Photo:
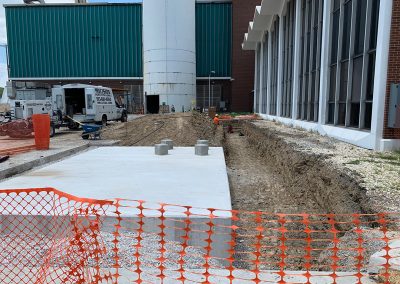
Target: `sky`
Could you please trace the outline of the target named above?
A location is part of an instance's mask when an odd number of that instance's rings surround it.
[[[4,87],[7,80],[7,70],[5,46],[1,46],[7,44],[6,27],[5,13],[3,5],[6,4],[23,4],[23,0],[0,0],[0,83],[0,87]],[[142,0],[88,0],[89,3],[99,2],[120,3],[125,3],[127,2],[132,3],[142,2]],[[74,3],[74,0],[45,0],[46,3]]]

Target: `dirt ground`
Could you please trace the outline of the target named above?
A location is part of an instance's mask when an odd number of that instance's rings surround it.
[[[354,146],[320,134],[282,125],[278,123],[264,120],[246,124],[245,130],[251,144],[274,164],[274,168],[288,182],[287,189],[294,191],[298,187],[306,190],[305,193],[313,193],[309,198],[315,198],[322,207],[326,206],[333,213],[349,213],[360,212],[365,213],[388,212],[398,212],[398,207],[400,203],[400,152],[390,152],[380,153]]]
[[[306,207],[302,205],[300,207],[295,197],[290,195],[285,189],[284,182],[281,176],[275,173],[271,166],[263,160],[253,146],[249,144],[247,136],[240,136],[238,133],[226,134],[225,148],[227,167],[231,191],[232,204],[233,209],[249,211],[267,211],[273,213],[277,213],[292,212],[306,210]]]
[[[400,197],[397,153],[389,153],[379,154],[310,132],[286,127],[272,122],[262,121],[242,122],[240,133],[226,134],[224,142],[233,209],[244,211],[261,211],[269,213],[302,214],[343,214],[389,212],[396,212]],[[248,252],[252,247],[252,239],[245,237],[254,231],[255,224],[239,221],[237,225],[244,231],[237,239],[235,265],[240,268],[254,269],[241,251]],[[363,258],[366,265],[371,255],[384,247],[385,243],[376,241],[378,232],[372,220],[367,220],[371,227],[364,228]],[[286,244],[288,248],[286,252],[289,256],[288,269],[304,269],[304,258],[295,256],[304,255],[300,243]],[[319,254],[321,248],[334,246],[333,244],[313,242],[314,248],[311,263],[316,269],[324,265],[329,266],[331,259],[330,251]],[[336,225],[343,233],[338,235],[342,246],[346,247],[355,242],[358,236],[353,233],[354,227],[349,219],[345,225]],[[270,241],[268,250],[262,253],[265,263],[272,263],[279,260],[267,255],[279,255],[279,242]],[[340,263],[344,269],[352,270],[355,266],[354,262],[355,256],[340,250],[341,258]],[[294,231],[286,233],[286,237],[294,240],[304,238]],[[318,225],[312,225],[313,230],[329,231],[329,227],[322,223]],[[273,240],[278,238],[273,232],[266,230],[263,238]],[[394,223],[391,230],[398,231],[398,227]],[[273,266],[267,266],[263,269],[277,269]],[[385,195],[389,191],[392,195]],[[327,240],[331,237],[327,234]]]
[[[286,144],[285,140],[271,132],[266,132],[251,123],[243,123],[242,131],[243,137],[236,133],[227,135],[224,143],[231,189],[233,209],[249,211],[254,210],[275,213],[298,214],[306,213],[313,214],[334,213],[338,214],[370,212],[364,190],[351,178],[331,164],[325,162],[325,157],[308,152],[299,151],[291,144]]]
[[[180,114],[149,115],[141,117],[130,122],[109,127],[103,132],[103,139],[121,140],[120,145],[125,146],[152,146],[161,142],[162,139],[172,139],[175,146],[191,146],[195,145],[198,139],[205,139],[209,140],[211,146],[221,146],[222,140],[222,129],[217,130],[208,117],[199,113],[186,113]]]

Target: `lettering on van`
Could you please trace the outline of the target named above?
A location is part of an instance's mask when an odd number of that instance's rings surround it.
[[[113,104],[111,91],[107,89],[100,89],[96,88],[95,91],[95,96],[97,104],[102,105],[111,105]]]

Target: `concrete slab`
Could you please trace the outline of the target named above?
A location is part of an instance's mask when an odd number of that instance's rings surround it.
[[[52,187],[79,197],[99,199],[110,199],[117,198],[183,205],[201,208],[216,208],[226,210],[231,210],[231,203],[229,187],[223,149],[219,148],[211,148],[208,156],[203,157],[195,156],[193,147],[176,147],[166,156],[154,156],[154,147],[105,147],[91,150],[19,176],[0,183],[0,189]],[[230,217],[229,211],[224,216],[221,212],[220,217]]]

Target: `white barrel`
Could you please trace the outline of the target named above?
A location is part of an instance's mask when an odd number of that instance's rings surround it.
[[[159,95],[159,105],[174,105],[176,112],[187,111],[191,109],[195,104],[196,80],[196,72],[195,5],[195,0],[145,0],[143,3],[143,39],[144,73],[144,96]]]

